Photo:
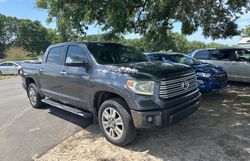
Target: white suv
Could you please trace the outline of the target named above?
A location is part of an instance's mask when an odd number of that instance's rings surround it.
[[[243,48],[227,48],[223,49],[200,49],[190,53],[190,56],[200,60],[206,63],[210,63],[215,65],[218,66],[222,66],[226,71],[228,75],[230,81],[234,81],[245,82],[250,83],[250,50]]]

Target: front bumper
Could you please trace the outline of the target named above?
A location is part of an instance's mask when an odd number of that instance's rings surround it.
[[[200,104],[199,100],[200,96],[200,94],[198,90],[196,90],[190,95],[186,97],[186,96],[181,97],[171,101],[172,103],[166,104],[166,106],[171,106],[165,109],[155,110],[145,111],[141,111],[131,110],[131,114],[133,119],[134,125],[137,128],[151,128],[158,127],[162,128],[167,127],[187,117],[193,113],[199,108]],[[172,104],[175,102],[175,105]]]
[[[219,81],[218,81],[212,78],[203,78],[199,77],[197,78],[198,80],[198,86],[201,92],[207,92],[216,91],[222,89],[226,87],[228,82],[228,78],[223,79],[225,80]],[[202,82],[204,83],[199,83]]]

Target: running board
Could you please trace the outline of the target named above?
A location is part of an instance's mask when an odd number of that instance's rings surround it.
[[[58,108],[72,113],[85,118],[92,118],[92,114],[88,112],[86,112],[82,110],[68,106],[57,102],[53,101],[49,99],[42,99],[44,100],[40,100],[43,102],[50,105]]]

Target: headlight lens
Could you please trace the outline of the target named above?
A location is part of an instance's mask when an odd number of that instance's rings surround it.
[[[127,80],[127,87],[135,93],[137,94],[148,95],[154,95],[154,90],[155,82],[153,81],[143,81],[131,80]]]
[[[211,73],[197,72],[197,74],[196,72],[197,76],[204,77],[210,77],[211,75]]]

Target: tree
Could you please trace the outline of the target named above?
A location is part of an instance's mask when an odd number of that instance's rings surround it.
[[[243,28],[242,33],[244,37],[250,37],[250,25],[248,25],[244,30]]]
[[[156,1],[150,0],[132,0],[128,1],[116,0],[107,0],[103,1],[93,0],[84,0],[86,1],[74,0],[69,1],[63,0],[59,1],[43,0],[36,0],[36,7],[48,10],[48,23],[56,19],[58,28],[65,27],[71,30],[77,35],[84,35],[90,24],[95,24],[100,25],[103,31],[111,34],[112,35],[119,33],[125,34],[129,32],[140,33],[138,34],[145,35],[149,33],[158,34],[165,33],[172,29],[173,23],[180,22],[182,27],[181,28],[183,34],[191,34],[198,30],[199,26],[203,31],[204,36],[214,38],[212,39],[231,37],[239,34],[237,27],[236,21],[241,13],[242,15],[250,9],[250,0],[160,0]],[[64,23],[60,23],[62,20]]]
[[[206,47],[207,48],[226,48],[230,46],[222,44],[212,42],[212,43],[207,44]]]
[[[206,44],[202,42],[198,41],[192,41],[188,43],[189,48],[187,52],[188,53],[189,53],[198,49],[201,49],[206,48]]]
[[[16,33],[17,27],[18,19],[14,17],[11,17],[0,14],[0,52],[2,52],[12,44],[13,44],[14,41],[16,37]]]
[[[49,43],[47,35],[48,37],[47,29],[41,25],[42,24],[38,21],[34,21],[23,19],[24,20],[19,20],[17,31],[17,36],[15,40],[15,46],[22,47],[27,50],[31,52],[34,52],[38,54],[42,51],[43,51],[51,44]]]

